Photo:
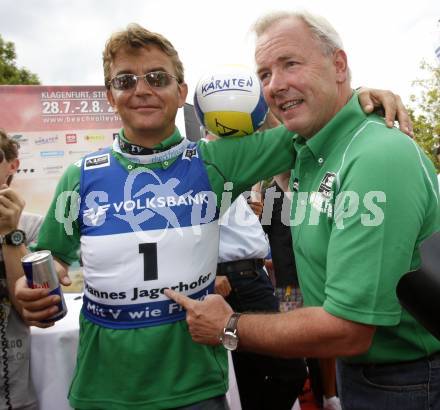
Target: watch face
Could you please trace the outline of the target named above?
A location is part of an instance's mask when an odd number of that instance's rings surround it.
[[[23,233],[19,230],[18,230],[11,233],[10,238],[11,243],[14,245],[21,245],[24,241],[24,237]]]
[[[225,348],[232,351],[236,350],[238,345],[238,336],[234,333],[229,331],[225,331],[222,336],[222,343]]]

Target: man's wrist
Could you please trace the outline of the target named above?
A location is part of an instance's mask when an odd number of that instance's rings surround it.
[[[220,337],[220,340],[223,346],[228,350],[233,351],[238,348],[239,340],[238,332],[237,328],[239,319],[241,315],[240,313],[233,313],[230,317]]]

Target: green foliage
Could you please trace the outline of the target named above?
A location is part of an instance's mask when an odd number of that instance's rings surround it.
[[[38,76],[25,68],[17,68],[15,61],[16,57],[15,46],[13,42],[5,42],[0,34],[0,85],[34,84],[40,84]]]
[[[414,104],[414,108],[410,109],[410,115],[413,122],[415,138],[419,144],[429,156],[437,168],[437,170],[440,174],[440,161],[436,154],[436,150],[440,145],[440,65],[434,66],[423,60],[420,66],[422,70],[428,74],[428,77],[414,81],[412,85],[417,87],[419,92],[419,96],[411,95],[411,102]]]

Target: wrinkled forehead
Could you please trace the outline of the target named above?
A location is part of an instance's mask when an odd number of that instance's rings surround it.
[[[296,17],[290,16],[281,19],[273,22],[265,28],[263,32],[258,35],[256,39],[256,50],[264,45],[268,42],[275,38],[294,37],[300,34],[303,34],[304,31],[308,30],[308,26],[300,19]]]
[[[288,17],[279,21],[275,22],[264,31],[256,40],[255,55],[255,60],[258,68],[277,61],[281,62],[286,59],[293,57],[300,57],[305,56],[315,51],[320,49],[320,44],[310,29],[304,21],[296,17]]]

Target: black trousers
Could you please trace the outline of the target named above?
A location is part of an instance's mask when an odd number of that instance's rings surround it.
[[[247,352],[236,351],[232,355],[242,410],[290,410],[301,391],[307,376],[307,370],[303,359],[283,359]],[[277,312],[279,308],[279,303],[271,283],[264,269],[257,269],[254,275],[243,275],[238,272],[227,274],[232,290],[227,300],[234,310],[240,312]]]

